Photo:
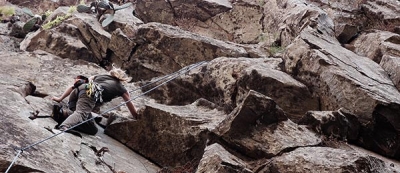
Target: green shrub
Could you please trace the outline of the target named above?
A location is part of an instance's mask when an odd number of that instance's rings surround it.
[[[71,14],[76,11],[76,6],[70,6],[70,8],[68,10],[66,15],[58,16],[53,20],[48,22],[41,27],[44,29],[50,29],[58,25],[70,17],[71,17]]]
[[[52,11],[49,10],[44,13],[44,14],[46,17],[46,18],[52,14]]]
[[[15,9],[13,7],[7,6],[0,6],[0,14],[2,14],[4,16],[10,16],[14,14],[15,14]]]
[[[44,30],[45,29],[49,29],[53,28],[53,27],[58,25],[72,15],[70,14],[66,14],[68,15],[61,16],[57,16],[56,19],[53,20],[48,22],[42,26]]]
[[[71,14],[76,11],[78,11],[76,9],[78,8],[75,6],[70,6],[67,12],[67,13]]]
[[[283,52],[283,51],[286,49],[280,46],[278,46],[274,44],[269,47],[269,51],[272,55],[276,55],[275,54]]]

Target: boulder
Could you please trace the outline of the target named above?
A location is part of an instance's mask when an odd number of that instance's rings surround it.
[[[63,133],[56,136],[51,130],[57,124],[52,118],[43,118],[29,119],[33,114],[41,116],[49,116],[52,111],[52,106],[56,103],[50,100],[50,96],[60,96],[66,87],[70,85],[76,75],[81,74],[90,75],[106,73],[104,69],[94,64],[83,61],[66,60],[43,51],[36,51],[34,52],[2,52],[0,57],[5,63],[0,63],[0,100],[1,104],[0,109],[2,126],[0,128],[1,135],[0,172],[5,172],[11,164],[14,158],[16,159],[9,171],[17,173],[26,172],[63,172],[67,171],[76,172],[97,172],[110,173],[118,171],[126,171],[135,170],[139,172],[157,172],[159,167],[147,161],[141,156],[136,154],[125,146],[111,138],[105,135],[100,127],[99,132],[94,136],[81,134],[82,138],[68,133]],[[103,153],[100,156],[95,153],[104,147],[109,148],[108,152]],[[18,152],[23,148],[23,152],[17,158]]]
[[[166,104],[176,104],[180,105],[192,101],[191,98],[195,98],[201,96],[224,108],[228,112],[232,111],[246,96],[249,91],[252,90],[259,92],[274,99],[281,108],[288,114],[289,118],[295,121],[299,120],[308,110],[318,110],[318,100],[313,97],[307,87],[287,74],[281,71],[281,67],[282,63],[281,59],[275,58],[233,58],[221,57],[213,60],[206,64],[196,68],[185,75],[181,75],[174,81],[156,89],[155,92],[149,93],[149,96]],[[163,99],[167,97],[170,99]]]
[[[210,172],[227,173],[253,173],[247,168],[248,166],[246,162],[245,162],[241,159],[230,153],[221,146],[222,145],[217,144],[213,144],[211,145],[210,145],[205,148],[205,152],[197,168],[196,173],[206,173]]]
[[[390,78],[393,82],[397,89],[400,91],[400,57],[396,57],[388,55],[384,55],[382,58],[382,61],[381,59],[380,64],[382,67],[388,74]]]
[[[217,124],[223,120],[226,115],[223,112],[216,109],[213,104],[204,99],[200,99],[190,105],[180,106],[169,106],[156,103],[148,102],[142,114],[142,118],[137,121],[132,120],[112,123],[105,129],[105,133],[121,142],[133,150],[143,155],[164,167],[172,167],[185,165],[186,163],[191,162],[196,166],[199,162],[206,146],[208,133],[215,128]]]
[[[307,147],[303,148],[298,148],[293,151],[286,153],[281,156],[272,159],[267,165],[268,165],[264,170],[271,173],[298,172],[365,172],[390,172],[394,170],[387,166],[386,166],[384,162],[378,158],[369,156],[355,151],[349,151],[341,149],[330,148],[324,147]],[[342,162],[342,160],[346,160],[346,162]]]
[[[391,56],[400,57],[400,35],[390,32],[386,31],[372,30],[373,31],[362,33],[351,43],[354,48],[354,52],[361,56],[366,56],[374,61],[379,64],[381,61],[384,55]]]
[[[318,145],[321,141],[317,134],[309,130],[304,126],[300,126],[287,119],[285,114],[273,100],[259,93],[252,91],[250,91],[242,104],[230,114],[227,120],[223,121],[215,133],[221,136],[223,141],[229,146],[243,155],[254,159],[271,158],[293,148]]]
[[[393,157],[400,157],[397,153],[400,140],[395,140],[390,144],[384,141],[396,139],[400,128],[400,122],[397,120],[400,115],[397,110],[400,108],[400,93],[395,86],[382,67],[366,57],[359,56],[348,50],[340,46],[340,44],[329,36],[321,34],[314,29],[310,28],[301,33],[298,38],[287,50],[284,56],[287,71],[293,74],[296,79],[302,82],[312,90],[314,95],[319,95],[321,110],[336,110],[342,107],[350,111],[349,113],[356,115],[359,121],[368,129],[364,137],[359,141],[364,141],[371,138],[363,146],[368,146],[376,151],[380,148],[385,151],[379,153]],[[385,136],[378,135],[377,128],[381,132],[385,131]]]
[[[337,110],[339,111],[311,111],[307,112],[305,116],[299,121],[299,124],[306,125],[311,129],[316,132],[330,138],[334,138],[339,139],[344,141],[357,142],[361,130],[361,126],[357,119],[355,115],[353,115],[342,109]]]
[[[227,0],[189,0],[191,1],[180,0],[168,2],[152,1],[138,0],[136,3],[137,8],[136,13],[138,17],[142,19],[146,23],[155,22],[173,25],[176,19],[185,18],[194,18],[201,21],[204,21],[220,13],[228,11],[232,8],[232,4]],[[155,12],[161,12],[162,16],[158,13],[153,13]]]
[[[186,66],[197,62],[211,60],[217,57],[225,56],[232,57],[238,57],[247,56],[247,51],[242,47],[236,44],[230,42],[226,42],[202,36],[182,30],[177,27],[156,23],[150,23],[146,24],[140,25],[133,40],[136,43],[132,49],[130,57],[129,56],[130,61],[124,61],[125,57],[121,57],[124,59],[111,59],[115,64],[127,70],[127,73],[133,77],[132,81],[137,81],[141,79],[150,79],[154,77],[172,73]]]

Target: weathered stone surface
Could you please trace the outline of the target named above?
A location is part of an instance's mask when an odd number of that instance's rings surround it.
[[[263,11],[262,4],[258,2],[248,1],[232,2],[232,3],[226,0],[211,1],[207,0],[194,0],[190,1],[171,1],[171,3],[155,1],[138,1],[137,6],[139,18],[142,18],[146,23],[151,22],[158,22],[166,24],[175,25],[185,30],[216,39],[227,41],[232,41],[238,43],[257,43],[265,38],[262,37],[263,30],[263,26],[262,22],[263,18]]]
[[[183,0],[178,0],[174,1],[170,1],[171,8],[173,9],[175,19],[176,18],[194,18],[201,21],[204,21],[216,15],[227,11],[231,9],[232,8],[232,4],[227,0],[189,0],[191,1]]]
[[[123,43],[114,43],[121,40],[119,36],[132,37],[135,33],[138,24],[142,22],[132,15],[133,7],[119,10],[115,15],[115,20],[106,29],[112,31],[118,29],[122,32],[117,32],[116,38],[113,38],[113,42],[111,42],[111,34],[103,29],[100,24],[93,15],[84,13],[73,13],[71,17],[66,20],[60,25],[56,26],[51,29],[47,30],[42,29],[32,34],[22,43],[21,48],[23,50],[31,51],[39,49],[52,53],[64,58],[79,59],[103,65],[110,65],[110,55],[114,55],[109,50],[116,52],[119,52],[119,49],[123,50],[127,48],[131,51],[134,43],[130,42],[127,45]],[[69,9],[68,7],[60,7],[49,16],[44,23],[52,21],[58,16],[63,16],[67,14]],[[129,58],[129,51],[127,55],[126,53],[116,53],[116,56],[124,56],[121,58]]]
[[[313,4],[323,9],[335,23],[335,34],[340,43],[344,44],[348,43],[359,36],[359,34],[366,30],[375,29],[385,31],[395,32],[396,26],[400,23],[399,12],[400,6],[399,8],[398,2],[390,0],[355,1],[349,0],[335,1],[315,0],[308,3]]]
[[[122,9],[117,11],[114,15],[114,19],[112,23],[111,23],[105,28],[104,29],[109,32],[111,33],[113,31],[117,29],[121,29],[124,33],[130,37],[132,37],[133,36],[135,31],[139,25],[145,23],[133,15],[133,11],[135,10],[135,6],[133,5],[132,5],[127,8]]]
[[[23,30],[23,25],[26,24],[20,21],[17,22],[13,24],[9,27],[7,28],[11,30],[7,34],[13,37],[20,38],[25,38],[25,37],[27,33],[27,32]]]
[[[20,40],[16,38],[12,38],[0,35],[0,41],[3,45],[5,47],[0,47],[0,52],[6,52],[8,51],[17,52],[21,51],[19,49],[19,44]]]
[[[329,2],[324,0],[315,0],[313,1],[309,1],[310,4],[317,6],[325,11],[328,16],[333,20],[334,24],[334,28],[335,36],[340,43],[346,44],[353,40],[365,26],[369,24],[368,18],[364,15],[360,7],[367,2],[365,1],[354,1],[350,0],[334,1]]]
[[[383,161],[377,158],[373,157],[353,151],[348,151],[344,150],[325,147],[306,147],[302,148],[298,148],[293,151],[286,153],[281,156],[273,158],[265,170],[266,172],[275,173],[294,172],[298,173],[305,172],[322,172],[326,173],[337,172],[388,172],[393,171],[388,167],[386,167]],[[343,162],[344,159],[347,162]]]
[[[29,52],[2,52],[0,59],[6,63],[0,63],[0,107],[1,137],[0,172],[4,172],[18,153],[13,147],[26,147],[54,135],[44,127],[52,129],[56,124],[55,121],[49,118],[39,118],[32,120],[28,118],[32,112],[38,111],[40,116],[46,116],[50,115],[53,103],[49,97],[54,96],[59,96],[70,83],[75,76],[79,74],[91,75],[105,73],[107,72],[98,66],[84,61],[65,60],[42,51]],[[15,173],[24,172],[88,172],[86,171],[94,172],[111,173],[115,171],[156,172],[160,169],[150,162],[130,150],[126,147],[102,133],[101,128],[96,136],[91,136],[82,134],[82,138],[66,133],[56,136],[25,150],[14,164],[10,171]],[[98,150],[102,147],[108,147],[110,151],[105,153],[102,158],[104,162],[100,162],[100,157],[96,156],[94,149]]]
[[[266,40],[263,35],[264,30],[264,26],[262,22],[264,16],[263,13],[263,8],[258,3],[241,1],[242,2],[234,2],[232,9],[224,13],[219,14],[213,17],[206,21],[194,23],[195,22],[185,22],[185,20],[177,25],[188,30],[192,32],[201,34],[202,35],[222,40],[231,41],[236,43],[249,44],[253,43],[258,43],[261,41]]]
[[[286,73],[281,71],[265,67],[259,64],[256,64],[252,66],[243,70],[240,76],[237,81],[238,91],[237,98],[236,102],[239,103],[244,96],[249,90],[253,90],[261,93],[271,98],[286,112],[288,117],[292,120],[296,122],[309,110],[319,110],[319,104],[317,99],[312,96],[308,88],[302,83],[296,80]]]
[[[143,113],[143,117],[137,121],[128,121],[113,123],[106,128],[105,133],[118,140],[122,143],[141,154],[161,165],[166,167],[183,165],[189,162],[198,163],[203,154],[207,139],[208,133],[215,128],[217,124],[223,120],[226,115],[225,113],[214,108],[210,102],[200,99],[192,104],[184,106],[169,106],[150,102],[146,103],[146,107]]]
[[[309,86],[314,93],[320,97],[321,110],[336,110],[342,107],[356,115],[360,122],[365,125],[371,123],[376,127],[367,127],[371,130],[376,129],[380,126],[387,132],[388,136],[380,136],[376,133],[370,133],[362,139],[363,141],[367,138],[372,140],[367,145],[372,145],[371,148],[385,148],[383,154],[397,157],[397,147],[392,147],[400,145],[400,141],[396,140],[395,145],[389,144],[383,141],[395,138],[400,131],[398,117],[400,116],[395,110],[399,109],[400,99],[400,93],[394,86],[392,81],[388,77],[385,71],[377,64],[371,60],[365,57],[358,56],[346,49],[342,48],[338,42],[333,40],[329,41],[329,37],[321,34],[314,30],[309,29],[306,31],[302,32],[298,40],[291,45],[288,49],[284,58],[286,61],[286,69],[294,74],[295,78]]]
[[[211,61],[205,66],[198,67],[187,74],[181,76],[172,82],[166,85],[156,89],[156,91],[148,94],[153,98],[159,100],[163,103],[168,104],[177,104],[179,105],[194,101],[190,99],[201,96],[224,108],[228,112],[235,108],[246,96],[250,90],[254,90],[270,97],[275,100],[284,111],[288,113],[289,118],[296,121],[302,117],[304,113],[310,110],[319,110],[318,101],[311,94],[307,87],[284,72],[280,71],[280,67],[282,63],[281,59],[275,58],[231,58],[221,57]],[[164,99],[166,95],[170,99]]]
[[[236,44],[213,39],[188,32],[172,26],[155,23],[150,23],[139,26],[134,40],[137,44],[134,49],[136,50],[131,54],[129,63],[118,59],[111,60],[128,71],[126,72],[131,75],[134,81],[142,79],[150,79],[150,78],[174,72],[188,65],[205,60],[211,60],[215,58],[224,56],[233,57],[240,57],[247,56],[246,50],[242,47]]]
[[[353,41],[352,44],[354,47],[354,52],[358,54],[358,55],[365,56],[371,59],[377,63],[379,64],[381,60],[384,55],[400,57],[400,35],[390,32],[385,31],[373,30],[374,31],[367,32],[362,34]]]
[[[63,6],[74,6],[80,3],[80,1],[78,0],[58,0],[54,1],[40,0],[32,0],[28,2],[23,0],[6,0],[10,3],[16,5],[20,7],[26,7],[32,10],[33,13],[37,14],[41,14],[47,11],[47,10],[52,11],[56,10],[58,7]],[[84,0],[85,3],[86,0]]]
[[[222,107],[226,107],[229,109],[235,108],[236,100],[235,98],[237,94],[236,87],[237,80],[242,76],[242,71],[257,64],[262,64],[264,68],[280,69],[281,59],[269,58],[234,58],[220,57],[222,58],[217,58],[209,62],[198,64],[198,66],[187,73],[181,74],[178,78],[164,86],[157,88],[155,92],[149,93],[149,96],[165,104],[182,105],[187,104],[194,101],[193,98],[202,97]],[[164,99],[166,97],[169,99]]]
[[[218,127],[214,133],[221,136],[230,131],[230,133],[236,133],[242,131],[248,132],[254,126],[261,124],[268,125],[277,123],[288,119],[284,112],[272,99],[262,94],[252,90],[250,90],[239,105],[229,115]]]
[[[95,63],[99,63],[100,61],[99,59],[95,58],[87,48],[85,44],[73,37],[63,35],[57,31],[53,30],[42,30],[34,34],[36,34],[33,38],[32,36],[31,44],[23,50],[32,51],[40,49],[40,50],[44,50],[51,53],[57,54],[58,56],[67,58],[71,57],[71,59],[80,59]],[[61,27],[68,27],[68,25],[64,25]]]
[[[332,20],[325,11],[316,6],[310,5],[300,0],[284,0],[282,1],[269,1],[267,6],[272,8],[268,11],[264,20],[268,20],[272,18],[274,23],[279,23],[279,25],[265,25],[267,31],[275,31],[275,33],[279,35],[279,45],[285,47],[289,45],[301,32],[304,28],[311,27],[316,29],[320,32],[329,35],[334,36],[334,24]],[[282,18],[278,18],[278,15],[283,17]],[[277,17],[273,15],[278,14]],[[267,23],[272,23],[270,22],[264,22]]]
[[[196,173],[207,173],[211,172],[226,173],[253,173],[246,167],[248,167],[246,163],[242,160],[234,155],[225,150],[221,145],[217,144],[213,144],[205,148],[205,152],[202,158],[196,171]]]
[[[21,44],[21,50],[32,51],[39,49],[49,52],[64,58],[79,59],[85,60],[91,62],[97,63],[101,62],[103,55],[101,54],[105,54],[106,50],[107,43],[105,39],[99,39],[102,32],[105,38],[109,37],[110,35],[100,29],[97,30],[87,31],[96,27],[89,27],[89,22],[96,19],[85,18],[89,21],[86,26],[84,22],[85,19],[80,20],[73,17],[66,20],[71,22],[67,22],[48,30],[41,29],[33,33],[30,33],[27,38]],[[67,14],[68,8],[66,7],[61,7],[54,11],[48,19],[44,22],[54,20],[57,16],[61,16]],[[99,31],[96,37],[98,39],[94,39],[93,36],[96,32],[94,31]],[[100,44],[96,44],[92,39],[97,41]],[[72,21],[78,21],[82,23],[75,23]],[[84,14],[75,14],[80,15],[84,16]],[[86,44],[90,45],[87,48]],[[73,25],[67,24],[72,23]],[[88,36],[88,31],[90,33]]]
[[[137,17],[146,23],[152,22],[156,22],[168,24],[172,24],[174,19],[173,9],[172,9],[170,4],[166,1],[152,0],[137,0],[136,9],[136,13]],[[158,13],[153,13],[156,12]]]
[[[18,53],[12,52],[6,52],[1,55],[1,60],[9,62],[6,64],[2,64],[1,70],[4,74],[8,74],[13,77],[21,78],[27,81],[31,81],[37,88],[35,90],[45,95],[56,96],[60,95],[72,81],[72,79],[78,75],[83,74],[87,76],[98,74],[106,73],[106,71],[100,67],[94,64],[83,61],[78,61],[64,60],[64,61],[60,58],[43,51],[36,51],[31,53],[27,52]]]
[[[372,1],[368,1],[364,3],[360,3],[361,10],[362,10],[369,19],[373,19],[370,21],[370,27],[374,27],[378,28],[382,30],[386,30],[390,31],[392,30],[394,26],[398,25],[400,22],[399,11],[400,7],[398,3],[398,1],[384,0],[376,0]]]
[[[355,115],[350,114],[344,110],[340,109],[337,111],[311,111],[306,114],[298,123],[302,125],[307,125],[311,129],[320,134],[333,138],[342,139],[340,140],[347,141],[355,142],[358,140],[361,128],[361,124],[358,121]]]
[[[295,75],[300,81],[304,81],[308,86],[314,87],[318,86],[319,89],[315,88],[314,92],[320,92],[322,110],[329,110],[336,109],[343,107],[354,112],[358,115],[362,115],[364,117],[358,117],[367,120],[371,120],[372,112],[376,105],[376,101],[382,102],[382,104],[391,102],[398,103],[400,102],[399,92],[393,86],[392,82],[382,68],[377,64],[364,57],[359,57],[355,58],[355,54],[343,48],[336,42],[328,42],[323,40],[328,37],[321,35],[317,36],[316,32],[311,30],[302,33],[300,39],[293,44],[288,50],[284,58],[287,59],[286,64],[286,69]],[[311,49],[298,55],[299,49]],[[347,87],[353,88],[352,92],[348,92]],[[332,100],[328,102],[332,105],[326,104],[325,99]],[[356,90],[362,93],[355,94]],[[334,96],[328,93],[335,93]],[[363,88],[359,88],[360,84]],[[363,97],[366,99],[359,99]],[[355,81],[352,79],[358,79]]]
[[[194,0],[186,1],[188,0],[163,1],[154,1],[138,0],[136,3],[137,8],[136,12],[139,18],[140,18],[147,23],[150,22],[156,22],[173,25],[176,19],[185,18],[194,18],[201,21],[204,21],[220,13],[230,10],[232,7],[231,3],[227,0]],[[155,13],[153,12],[162,12],[160,13]]]
[[[387,55],[384,55],[381,60],[380,64],[382,67],[388,74],[390,78],[393,82],[397,89],[400,91],[400,57],[395,57]]]
[[[111,38],[108,45],[107,54],[104,60],[108,65],[113,61],[111,60],[116,60],[125,62],[130,60],[131,53],[134,53],[137,44],[134,42],[133,38],[135,35],[139,26],[144,22],[132,15],[132,11],[134,11],[134,5],[129,7],[118,11],[114,16],[114,21],[105,28],[107,31],[111,33]]]
[[[340,43],[344,44],[348,43],[358,35],[359,31],[358,27],[354,25],[348,24],[339,24],[335,26],[336,37]]]
[[[2,147],[0,156],[2,161],[1,160],[0,168],[1,172],[5,171],[11,163],[13,159],[17,156],[17,152],[12,148],[17,147],[27,147],[34,143],[53,135],[50,132],[37,125],[32,121],[28,117],[32,108],[20,94],[12,90],[12,86],[6,85],[1,81],[1,98],[0,100],[1,104],[0,109],[2,126],[0,126]],[[57,137],[54,139],[47,142],[45,146],[37,146],[27,148],[21,158],[19,158],[14,167],[9,170],[12,172],[60,172],[67,170],[83,171],[81,167],[74,161],[72,153],[69,151],[73,150],[72,146],[78,144],[69,140],[62,142],[63,137]],[[8,83],[12,84],[17,85],[23,81],[11,78],[9,78]],[[7,79],[2,75],[2,80]]]
[[[319,137],[313,132],[309,130],[304,126],[300,126],[287,119],[284,113],[276,104],[273,100],[259,93],[251,91],[240,106],[229,115],[231,116],[219,126],[216,134],[220,134],[223,140],[227,142],[235,151],[239,151],[243,155],[253,158],[270,158],[282,153],[286,150],[293,148],[318,145],[321,141]]]
[[[136,43],[131,40],[122,30],[119,28],[112,32],[111,41],[110,39],[109,49],[113,51],[118,58],[119,60],[124,61],[129,61],[129,59],[130,55],[134,52],[132,52],[136,44]],[[118,59],[117,58],[113,58],[116,59]],[[123,45],[125,46],[120,46]]]
[[[86,136],[82,139],[66,134],[57,137],[69,150],[53,150],[43,153],[41,147],[35,147],[35,151],[25,152],[11,172],[63,172],[71,170],[51,170],[51,160],[69,161],[76,164],[71,172],[157,172],[158,168],[122,145],[127,144],[145,156],[168,166],[193,163],[190,170],[194,170],[200,160],[207,168],[242,172],[286,172],[287,162],[274,161],[286,157],[299,159],[290,163],[287,169],[295,168],[300,172],[312,172],[315,166],[318,172],[339,170],[351,172],[398,172],[400,163],[393,161],[375,161],[387,157],[399,158],[399,109],[398,94],[392,83],[396,83],[396,65],[398,36],[390,32],[398,32],[398,2],[393,0],[341,1],[312,0],[228,1],[224,0],[156,1],[139,1],[139,14],[160,19],[178,27],[151,23],[146,24],[132,15],[133,6],[117,12],[114,21],[103,29],[93,14],[81,14],[77,13],[57,27],[42,33],[35,44],[47,51],[8,53],[6,51],[15,49],[12,39],[4,39],[9,31],[0,31],[1,47],[0,83],[2,94],[11,103],[1,105],[14,110],[5,109],[5,113],[18,114],[17,119],[2,119],[1,124],[4,130],[2,143],[4,154],[0,160],[0,172],[5,170],[15,154],[8,146],[21,146],[20,141],[11,141],[7,139],[34,141],[50,133],[42,128],[55,126],[53,119],[25,119],[33,110],[45,116],[53,103],[47,98],[60,94],[76,74],[98,74],[106,71],[86,61],[96,62],[104,67],[114,63],[132,72],[138,82],[125,85],[129,90],[159,79],[154,77],[169,74],[189,65],[205,60],[210,61],[170,82],[165,86],[151,93],[152,100],[145,97],[135,99],[134,103],[142,119],[134,123],[125,105],[106,114],[110,117],[102,125],[112,124],[122,144],[111,139],[101,133],[93,137]],[[68,5],[78,1],[31,1],[27,4],[17,0],[11,1],[39,9],[33,9],[35,13],[56,9],[55,3]],[[293,162],[303,163],[303,156],[298,158],[297,149],[307,149],[311,145],[323,146],[339,161],[332,163],[331,156],[313,149],[304,152],[314,160],[299,166]],[[359,44],[359,48],[349,43],[358,36],[375,38],[375,48],[364,49],[367,45]],[[21,22],[11,26],[13,36],[23,37],[20,30],[29,17],[16,7],[16,14],[21,16]],[[344,139],[385,156],[365,156],[366,150],[351,151],[340,139]],[[306,111],[308,119],[305,124],[315,129],[321,128],[322,133],[314,133],[292,122]],[[364,57],[355,55],[341,46],[353,51],[365,49],[357,53],[373,54],[383,69]],[[47,20],[52,20],[58,15],[64,15],[67,8],[62,6]],[[99,158],[94,152],[102,147],[107,147],[111,150]],[[118,98],[103,106],[110,108],[121,104],[122,99]],[[168,141],[157,147],[152,137]],[[204,97],[212,102],[201,100],[195,105],[186,105]],[[67,60],[52,56],[45,52],[50,52],[72,60]],[[258,94],[253,93],[251,97],[247,97],[248,90],[257,90]],[[132,97],[142,94],[144,90],[131,93]],[[43,156],[38,158],[30,157],[40,151]],[[193,116],[185,117],[189,115],[208,115],[203,119]],[[210,145],[205,153],[204,147],[216,142],[222,146]],[[285,49],[289,45],[284,55],[275,53]],[[382,50],[383,56],[378,55],[375,50]],[[26,129],[32,129],[28,135],[24,137]],[[343,106],[350,112],[341,112]],[[37,33],[30,33],[28,37],[36,36]],[[5,0],[0,0],[0,6],[5,4]],[[329,136],[339,137],[331,141]],[[55,142],[48,145],[61,146]],[[20,133],[10,134],[17,129]],[[233,44],[225,41],[247,44]],[[385,34],[378,30],[390,31]],[[354,122],[362,122],[360,127]],[[167,106],[162,104],[172,104],[176,106]],[[315,32],[308,36],[310,30]],[[13,127],[11,132],[7,127]]]

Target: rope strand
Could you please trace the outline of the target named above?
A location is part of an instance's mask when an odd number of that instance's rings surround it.
[[[119,104],[118,105],[108,109],[99,115],[103,115],[121,106],[146,94],[163,85],[169,82],[183,74],[207,62],[208,61],[202,61],[195,64],[193,64],[189,66],[179,70],[171,74],[167,75],[152,82],[142,86],[139,88],[135,89],[129,92],[132,92],[136,90],[137,90],[160,81],[169,77],[173,77],[152,88],[126,101]],[[18,157],[23,151],[28,149],[34,146],[44,142],[61,134],[76,127],[94,119],[99,116],[93,116],[92,118],[88,119],[77,124],[65,130],[55,134],[40,141],[34,143],[30,145],[19,150],[19,151],[8,168],[5,173],[8,173],[12,166],[16,161]]]
[[[182,71],[187,71],[185,72],[191,71],[187,69],[191,69],[200,65],[206,62],[204,61],[202,61],[194,64],[192,64],[177,71],[168,75],[166,75],[152,82],[146,84],[138,88],[134,89],[129,92],[130,93],[134,91],[138,90],[147,86],[158,82],[169,77],[181,72]]]
[[[7,169],[5,173],[9,173],[8,172],[11,168],[12,166],[16,161],[19,156],[23,151],[22,149],[20,150],[19,150],[17,154],[14,158],[10,165]]]

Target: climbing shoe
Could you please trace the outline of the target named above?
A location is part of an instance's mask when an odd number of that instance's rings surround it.
[[[57,105],[53,105],[53,110],[51,115],[54,120],[59,124],[60,124],[66,119],[63,114],[63,111],[62,106]]]

